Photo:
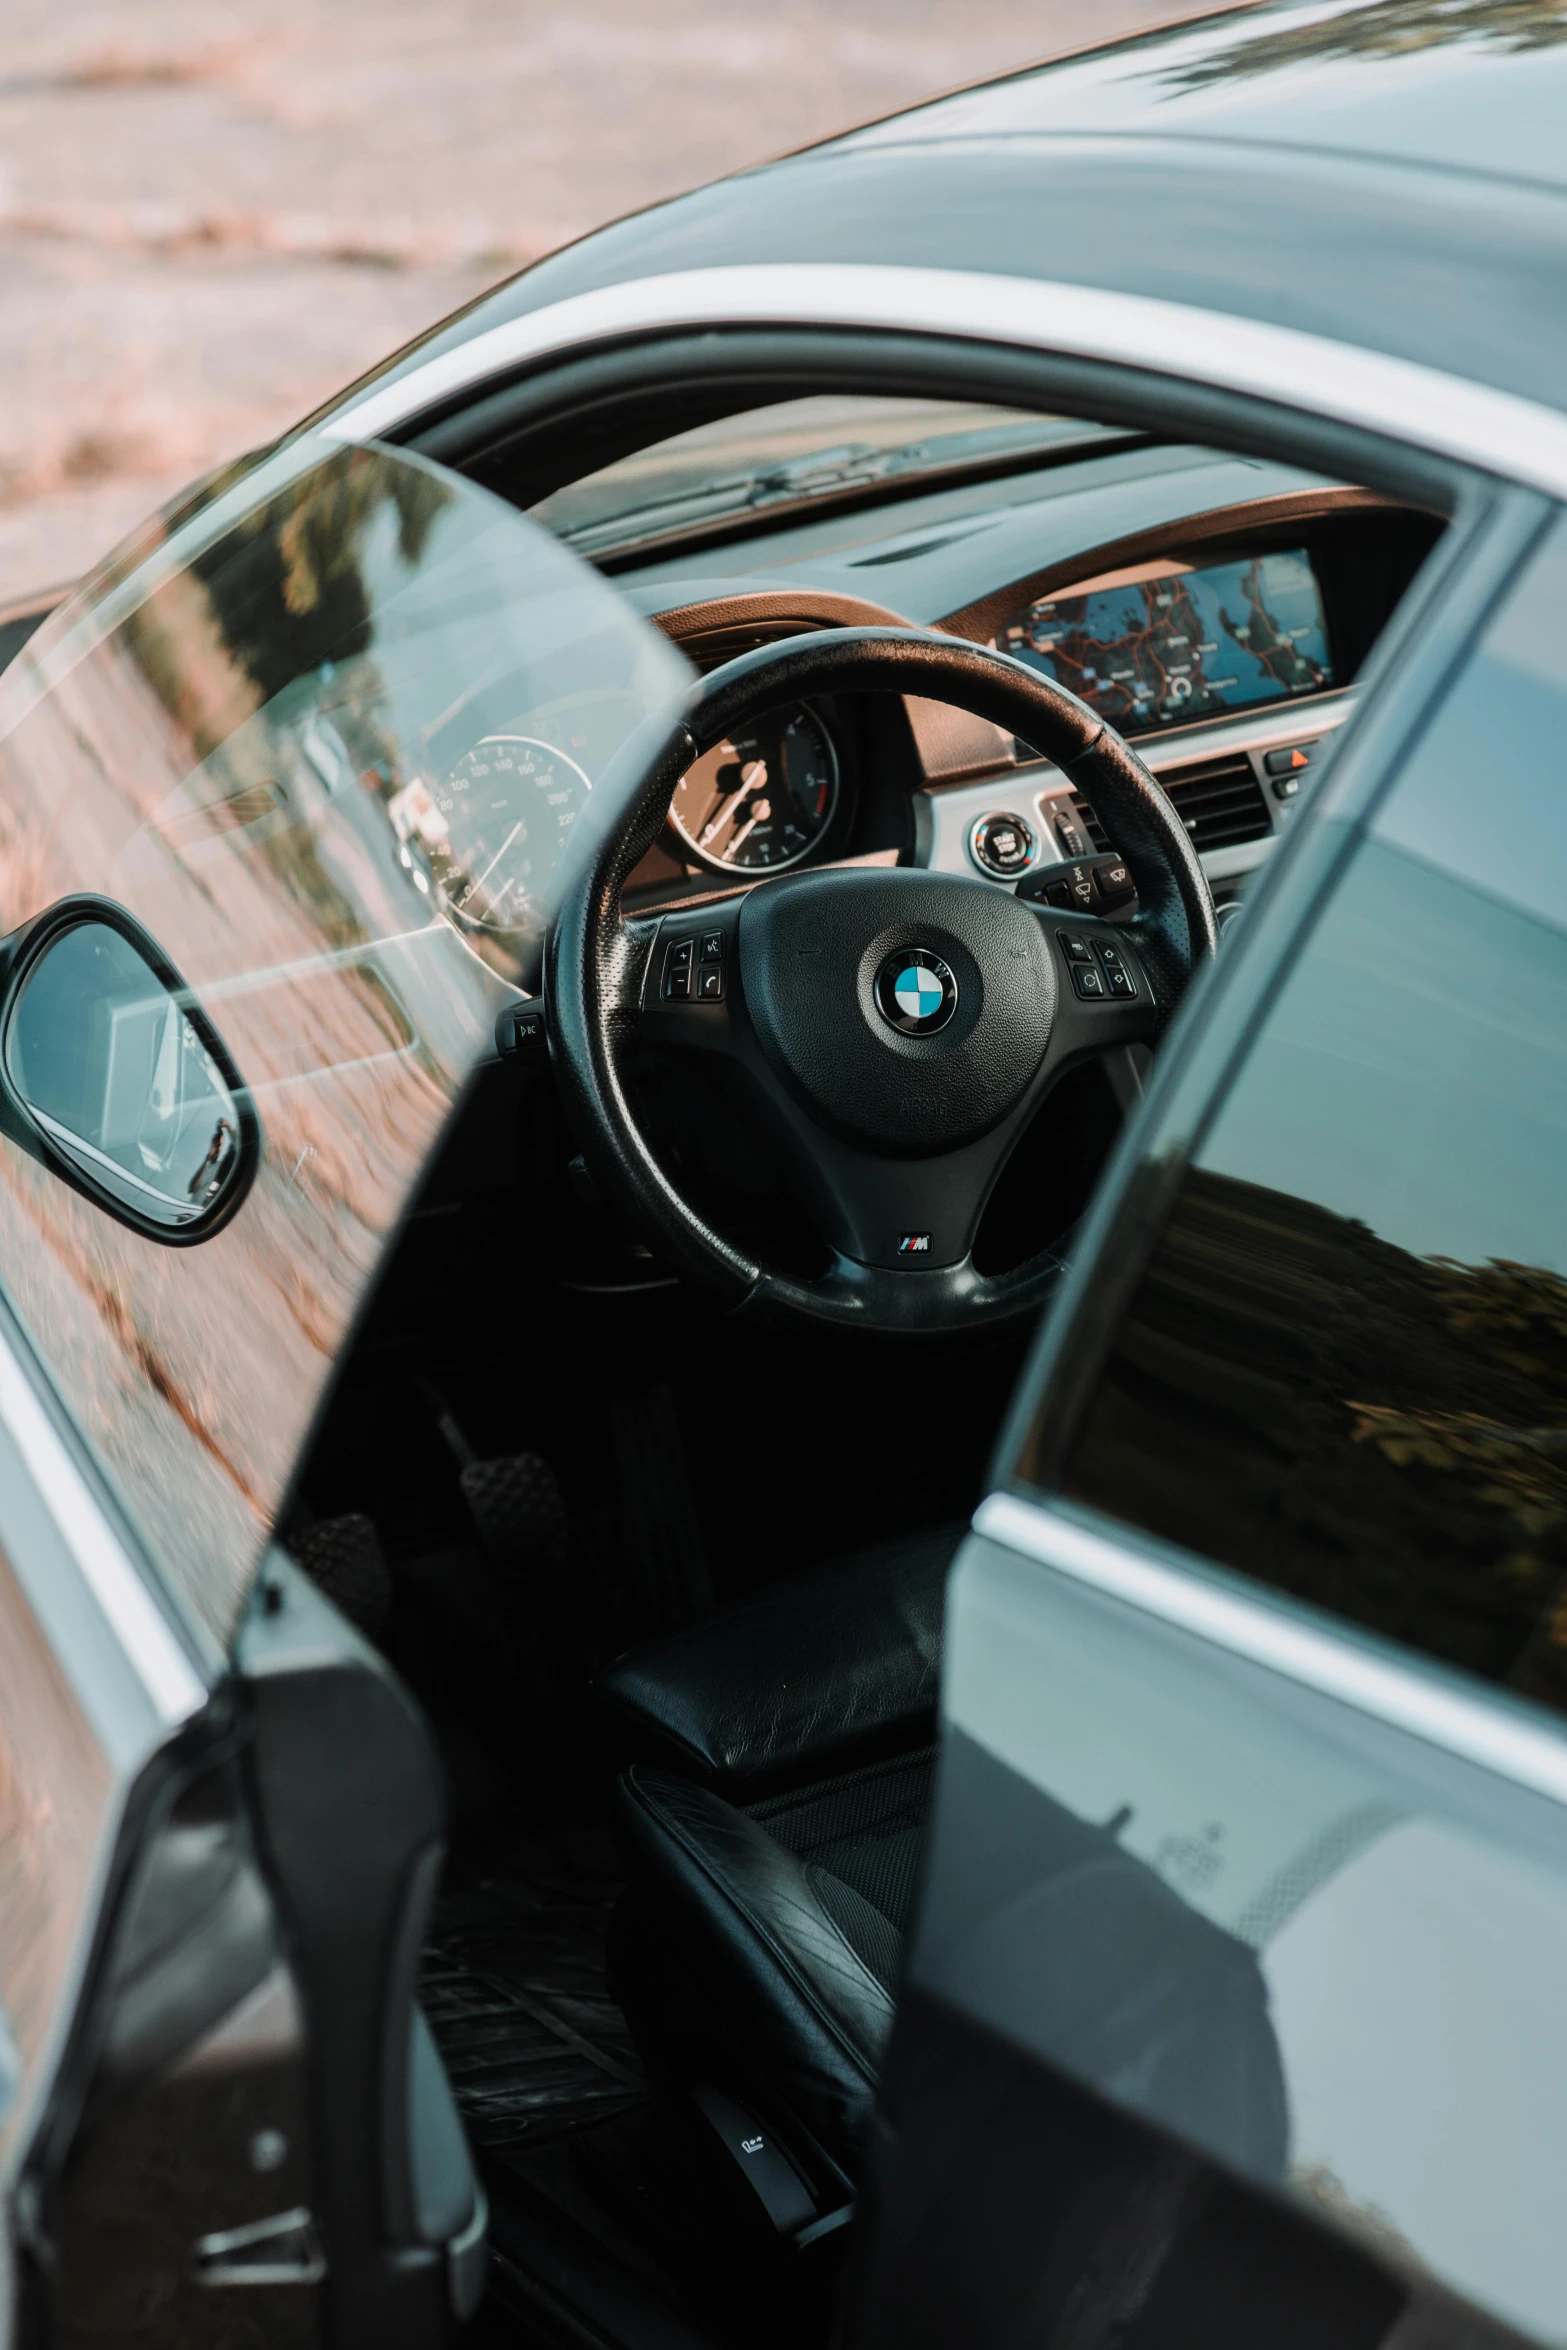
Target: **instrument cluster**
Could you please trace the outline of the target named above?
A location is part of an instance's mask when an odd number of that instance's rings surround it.
[[[668,822],[685,855],[719,872],[776,873],[804,863],[821,844],[838,809],[841,787],[838,755],[827,727],[811,709],[797,703],[770,713],[712,747],[686,772],[673,796]]]

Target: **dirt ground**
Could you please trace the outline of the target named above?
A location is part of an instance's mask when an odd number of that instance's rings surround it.
[[[989,0],[983,10],[932,0],[464,0],[4,0],[0,38],[0,602],[76,575],[154,505],[198,471],[271,436],[400,342],[530,259],[607,218],[944,88],[1190,10],[1158,0]]]

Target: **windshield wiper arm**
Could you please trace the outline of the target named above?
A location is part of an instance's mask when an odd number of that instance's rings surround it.
[[[922,473],[951,477],[1049,456],[1066,457],[1077,448],[1127,436],[1119,428],[1056,418],[1052,429],[1032,431],[1025,427],[989,428],[925,438],[887,449],[854,442],[676,488],[618,510],[564,526],[558,534],[564,543],[588,555],[629,548],[645,541],[737,521],[770,508],[798,505],[874,487],[886,480]]]

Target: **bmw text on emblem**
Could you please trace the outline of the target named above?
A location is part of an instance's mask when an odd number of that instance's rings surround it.
[[[906,946],[885,957],[874,981],[874,996],[878,1011],[895,1029],[909,1035],[930,1035],[946,1026],[958,1003],[957,980],[949,964],[931,950]]]

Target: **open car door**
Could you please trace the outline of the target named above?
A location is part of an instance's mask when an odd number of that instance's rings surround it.
[[[382,1662],[270,1537],[340,1353],[450,1115],[481,1064],[542,1034],[529,984],[579,843],[619,814],[606,775],[632,734],[670,724],[689,675],[681,658],[592,572],[498,500],[421,459],[301,438],[218,479],[145,531],[39,631],[6,675],[0,709],[0,1648],[0,2170],[11,2259],[0,2341],[436,2345],[475,2304],[485,2215],[454,2104],[415,2001],[416,1964],[442,1852],[443,1786],[420,1716]]]

